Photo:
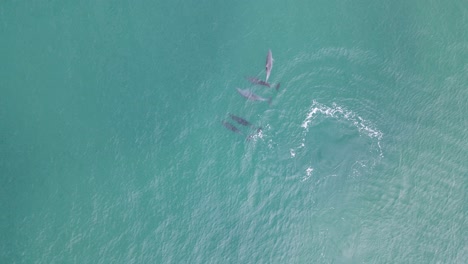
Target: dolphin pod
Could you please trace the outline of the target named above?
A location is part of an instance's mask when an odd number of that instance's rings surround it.
[[[253,84],[256,84],[268,87],[272,87],[270,83],[268,83],[268,79],[271,73],[272,68],[274,59],[273,60],[271,49],[269,49],[267,54],[266,61],[266,67],[265,65],[266,73],[266,77],[265,81],[262,80],[256,77],[247,77],[247,80]],[[248,89],[244,89],[236,88],[239,94],[248,100],[255,101],[265,101],[271,104],[271,97],[269,98],[264,98],[255,94],[251,91]],[[275,89],[278,90],[280,86],[280,82],[275,85]]]
[[[271,49],[268,49],[266,60],[265,68],[266,72],[266,76],[265,80],[255,77],[245,77],[251,83],[257,85],[265,86],[270,88],[273,86],[268,82],[273,66],[273,62],[274,60],[272,54]],[[237,92],[243,97],[250,101],[262,101],[267,102],[270,106],[271,104],[272,97],[265,98],[254,93],[251,89],[246,89],[236,88]],[[231,123],[224,120],[222,122],[223,126],[235,133],[239,134],[246,137],[246,141],[251,139],[257,134],[261,133],[262,129],[261,127],[256,128],[256,133],[249,134],[247,135],[234,125]],[[230,118],[239,124],[243,126],[254,128],[254,126],[248,121],[241,117],[229,114]],[[279,82],[273,87],[278,91],[280,84]]]

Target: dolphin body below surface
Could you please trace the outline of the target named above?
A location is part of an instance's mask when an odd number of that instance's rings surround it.
[[[271,49],[269,49],[268,52],[266,59],[266,80],[264,81],[268,82],[268,78],[269,78],[273,65],[274,58],[273,60]]]
[[[229,113],[230,118],[234,120],[238,123],[244,126],[252,126],[252,124],[246,120],[240,117],[230,114]]]
[[[255,77],[250,77],[246,78],[252,83],[255,84],[262,85],[264,86],[271,87],[270,83],[267,82],[259,79]]]
[[[252,84],[256,84],[264,86],[271,88],[271,84],[267,82],[262,80],[255,77],[247,77],[247,80],[251,82]],[[277,90],[279,89],[280,85],[280,83],[277,83],[274,88]]]
[[[269,103],[267,104],[271,104],[271,97],[267,98],[264,98],[259,96],[255,94],[249,90],[248,89],[244,89],[236,88],[239,94],[249,100],[254,101],[265,101]]]
[[[241,131],[236,127],[230,123],[225,121],[222,122],[223,126],[224,126],[228,129],[234,132],[239,134],[243,135],[245,134],[241,132],[243,131]]]
[[[229,114],[230,118],[240,124],[244,126],[248,126],[252,128],[255,128],[253,124],[252,124],[248,121],[240,117],[236,116],[232,114]],[[262,127],[258,127],[256,128],[257,132],[256,134],[260,133],[262,131]],[[251,135],[248,137],[252,137],[252,135]]]

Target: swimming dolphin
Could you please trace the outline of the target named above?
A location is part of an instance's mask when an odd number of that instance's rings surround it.
[[[274,58],[273,60],[271,49],[269,49],[268,52],[266,59],[266,80],[264,81],[268,82],[268,78],[269,78],[273,65]]]
[[[236,127],[230,123],[225,121],[223,121],[222,124],[228,129],[234,132],[239,134],[243,135],[245,134]]]
[[[234,120],[238,123],[244,126],[254,127],[251,123],[244,119],[240,117],[236,116],[232,114],[229,114],[230,118]],[[262,127],[257,127],[257,134],[261,132],[262,131]]]
[[[243,90],[243,89],[236,88],[239,94],[244,97],[248,99],[248,100],[257,101],[265,101],[269,103],[267,104],[271,104],[271,97],[267,98],[264,98],[257,95],[252,92],[248,89]]]
[[[255,77],[247,77],[247,81],[248,79],[251,83],[265,86],[270,88],[271,86],[271,84],[267,82],[262,80]],[[278,90],[280,86],[280,83],[278,83],[275,85],[275,89]]]
[[[277,91],[280,87],[280,83],[277,83],[275,87],[275,88]]]
[[[246,120],[240,117],[230,114],[229,115],[230,117],[238,123],[244,126],[252,126],[252,124]]]
[[[267,82],[259,79],[255,77],[248,77],[247,80],[249,80],[251,83],[265,86],[270,87],[271,87],[270,83]]]

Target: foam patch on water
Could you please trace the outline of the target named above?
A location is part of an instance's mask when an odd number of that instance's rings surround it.
[[[295,159],[303,157],[307,159],[309,164],[301,181],[308,180],[311,176],[315,166],[319,166],[319,173],[324,172],[324,167],[314,163],[309,160],[309,154],[303,155],[299,155],[300,152],[308,153],[318,146],[312,145],[308,142],[310,137],[309,130],[313,127],[324,122],[336,120],[335,124],[341,124],[350,129],[355,130],[363,137],[364,142],[368,142],[369,146],[364,148],[370,153],[374,153],[375,157],[369,157],[363,160],[357,160],[352,163],[348,160],[348,166],[343,168],[354,176],[360,175],[365,171],[372,168],[384,155],[381,146],[381,142],[384,135],[373,123],[363,118],[354,112],[334,103],[330,106],[318,102],[314,100],[307,113],[301,125],[303,131],[301,141],[298,146],[294,148],[290,148],[290,158]],[[342,166],[341,165],[337,163],[336,166]],[[339,162],[338,159],[333,162]]]
[[[294,158],[296,154],[294,149],[290,149],[290,154],[292,158]]]
[[[249,140],[251,140],[255,142],[259,139],[263,139],[264,136],[263,129],[258,129],[257,131],[253,133],[248,136],[249,138]]]
[[[383,153],[380,143],[383,137],[383,133],[378,129],[370,122],[364,119],[358,115],[351,111],[339,106],[335,103],[330,107],[313,100],[312,104],[301,126],[305,130],[304,134],[308,132],[309,126],[314,117],[320,114],[333,118],[338,119],[343,119],[348,121],[352,123],[354,127],[356,127],[360,133],[369,137],[376,140],[379,150],[380,156],[383,157]],[[304,147],[304,143],[302,143],[300,147]]]
[[[306,170],[306,174],[302,179],[301,181],[305,181],[309,179],[312,175],[312,173],[314,169],[312,167],[308,167]]]

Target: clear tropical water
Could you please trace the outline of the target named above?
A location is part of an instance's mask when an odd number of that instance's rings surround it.
[[[0,263],[468,263],[467,181],[468,173],[468,10],[464,1],[233,1],[105,1],[6,1],[0,3]],[[282,84],[279,91],[249,84],[245,76],[264,78],[265,56],[271,48],[275,61],[269,82]],[[245,101],[234,88],[250,88],[259,96],[272,97],[272,103]],[[258,133],[229,119],[230,112],[264,129]],[[223,119],[237,126],[244,135],[236,134],[222,126]],[[253,133],[251,141],[244,138]]]

